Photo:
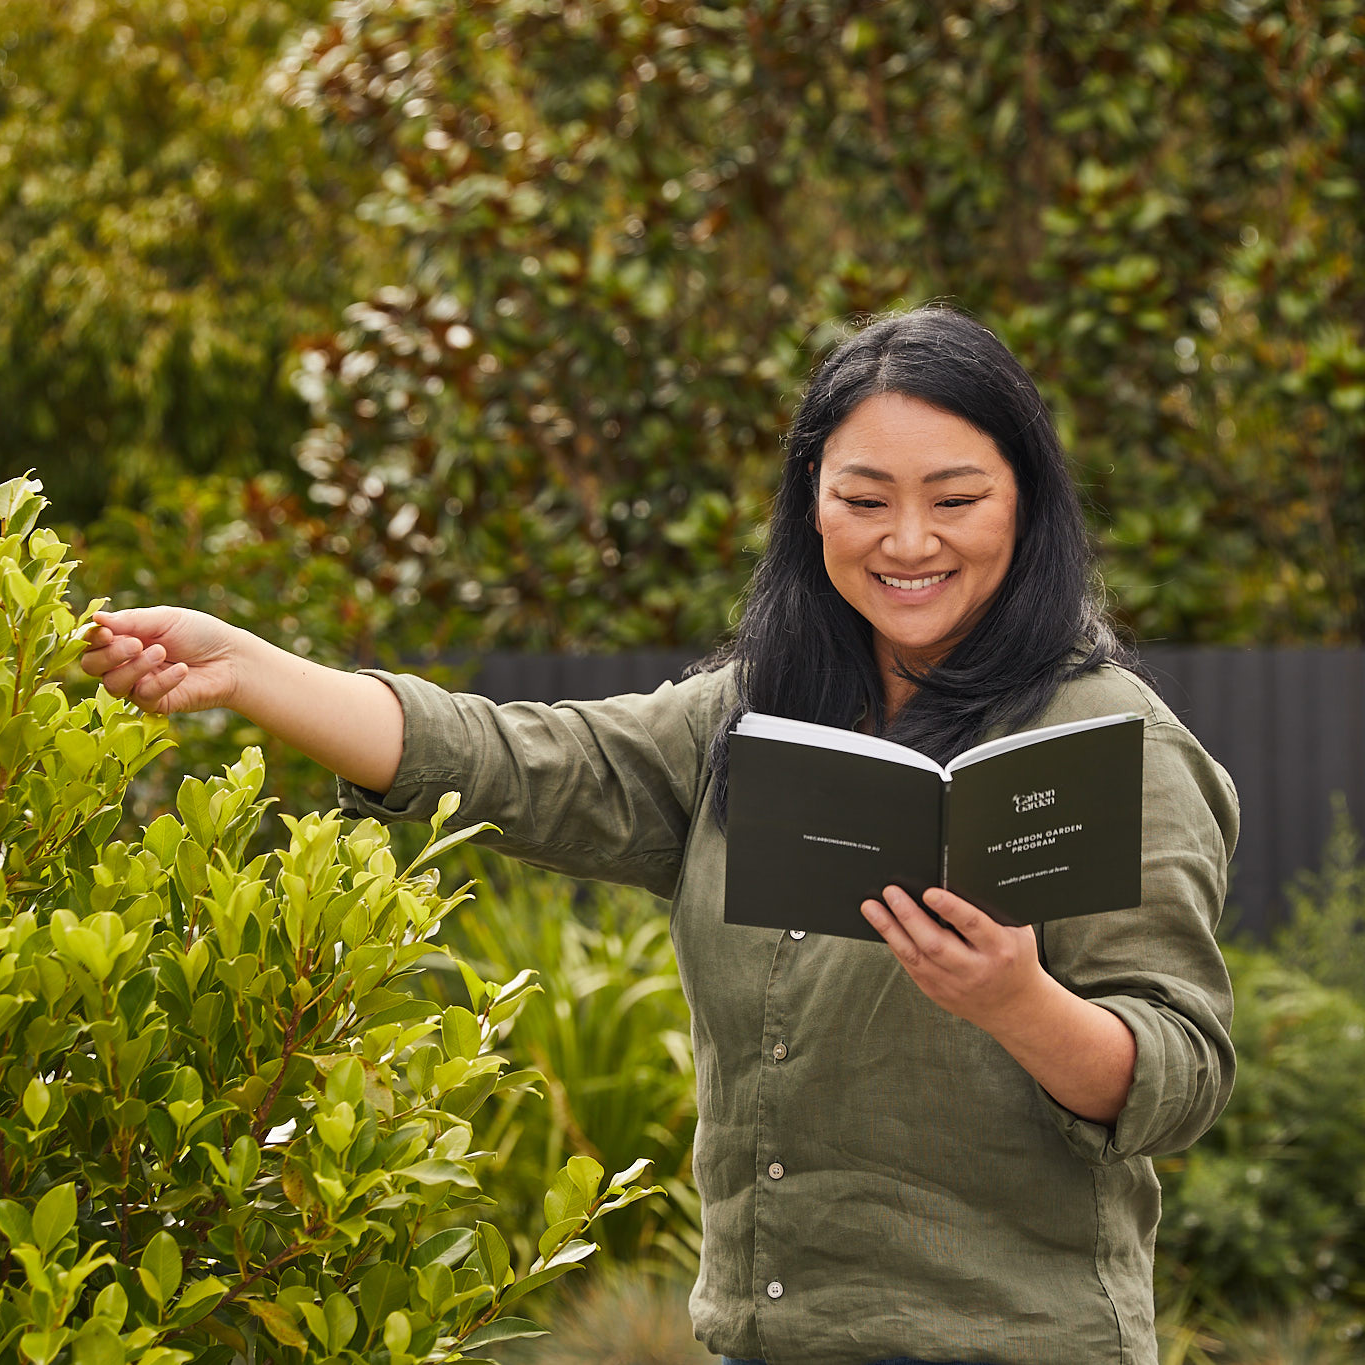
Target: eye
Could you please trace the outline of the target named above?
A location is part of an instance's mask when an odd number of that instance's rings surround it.
[[[871,510],[884,507],[885,503],[881,500],[870,498],[845,498],[841,499],[849,506],[861,509]]]
[[[959,496],[957,497],[952,497],[941,500],[937,505],[941,507],[950,509],[964,507],[973,505],[980,500],[975,497],[967,497]]]

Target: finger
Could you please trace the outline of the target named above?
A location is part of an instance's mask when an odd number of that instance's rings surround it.
[[[918,946],[897,919],[883,903],[873,898],[863,902],[860,908],[864,917],[881,936],[895,955],[911,972],[923,962],[923,955]]]
[[[924,905],[949,926],[964,941],[977,946],[990,939],[992,932],[1001,928],[990,917],[969,902],[943,888],[934,887],[926,890],[923,896]]]
[[[166,656],[164,648],[159,643],[138,650],[134,656],[117,664],[102,675],[103,686],[112,694],[121,697],[129,697],[141,680],[164,663]]]
[[[949,961],[954,950],[963,946],[952,931],[938,927],[916,902],[899,887],[886,887],[883,901],[867,900],[861,908],[864,916],[883,937],[897,957],[912,973],[929,961]]]
[[[142,641],[132,637],[111,637],[107,643],[89,648],[81,657],[81,667],[88,674],[95,677],[101,677],[137,658],[143,651]]]
[[[138,706],[164,714],[173,709],[169,701],[170,696],[189,675],[189,666],[183,663],[175,663],[155,670],[147,674],[136,684],[130,697]]]
[[[175,609],[168,606],[155,606],[147,608],[132,608],[114,612],[100,611],[93,613],[93,620],[116,636],[132,636],[149,643],[170,629],[175,619]]]
[[[898,886],[890,886],[885,889],[884,896],[885,903],[905,929],[928,951],[930,947],[947,943],[957,938],[951,929],[926,910],[925,906]]]

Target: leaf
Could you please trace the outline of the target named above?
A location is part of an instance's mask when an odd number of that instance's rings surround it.
[[[412,1338],[411,1324],[406,1313],[394,1309],[388,1315],[385,1321],[383,1332],[384,1343],[391,1356],[399,1356],[405,1354]]]
[[[285,1346],[306,1350],[308,1344],[307,1339],[300,1331],[292,1313],[281,1305],[257,1299],[241,1300],[252,1314],[258,1318],[275,1339]]]
[[[440,1058],[440,1051],[434,1045],[428,1044],[414,1050],[408,1060],[406,1067],[406,1078],[415,1095],[422,1096],[432,1087],[436,1067]]]
[[[561,1276],[595,1253],[597,1248],[594,1243],[576,1239],[568,1243],[546,1263],[534,1266],[529,1272],[518,1279],[503,1295],[502,1304],[507,1305],[544,1284]]]
[[[71,1343],[71,1365],[124,1365],[126,1358],[124,1346],[115,1332],[106,1324],[98,1320],[92,1320],[84,1326]]]
[[[469,993],[472,1007],[478,1009],[486,993],[486,984],[480,975],[465,961],[459,960],[457,965]]]
[[[185,836],[185,828],[168,813],[159,816],[146,827],[143,839],[143,846],[155,856],[163,868],[171,867],[180,844]]]
[[[36,1365],[50,1365],[57,1357],[71,1333],[65,1330],[27,1332],[21,1339],[20,1350],[22,1357]]]
[[[128,1305],[126,1292],[116,1280],[105,1286],[96,1297],[93,1309],[94,1315],[107,1321],[115,1331],[121,1328],[126,1320]]]
[[[32,1216],[32,1229],[34,1240],[39,1249],[47,1256],[75,1226],[77,1207],[74,1183],[67,1183],[49,1190],[38,1202]]]
[[[353,1108],[359,1106],[365,1098],[365,1073],[359,1057],[344,1056],[339,1058],[327,1068],[325,1091],[327,1099],[333,1103],[348,1102]]]
[[[481,822],[452,833],[434,842],[413,860],[407,870],[408,875],[445,852],[488,830],[497,830],[498,827],[489,822]]]
[[[22,1107],[31,1124],[36,1127],[50,1108],[50,1099],[48,1087],[41,1077],[35,1075],[23,1092]]]
[[[595,1216],[600,1216],[657,1194],[667,1193],[662,1185],[638,1186],[627,1189],[616,1197],[604,1201],[596,1207]]]
[[[228,1168],[232,1183],[237,1189],[244,1189],[254,1181],[260,1165],[261,1156],[259,1146],[249,1134],[243,1134],[234,1142],[228,1161]]]
[[[197,1321],[213,1309],[226,1291],[227,1286],[218,1277],[208,1277],[188,1285],[174,1307],[172,1319],[176,1326],[183,1328]]]
[[[573,1238],[582,1229],[586,1219],[586,1212],[550,1223],[538,1241],[538,1249],[541,1258],[549,1257],[553,1260],[558,1253],[557,1248],[569,1238]]]
[[[462,1007],[451,1005],[442,1013],[442,1042],[448,1058],[460,1057],[472,1059],[478,1055],[482,1040],[478,1021],[472,1013]]]
[[[509,1250],[504,1239],[493,1225],[478,1221],[475,1229],[477,1250],[495,1295],[499,1295],[505,1287],[511,1275]]]
[[[368,1269],[360,1280],[359,1294],[360,1308],[371,1331],[376,1331],[390,1312],[406,1303],[408,1294],[408,1279],[405,1271],[398,1264],[379,1262]]]
[[[548,1335],[548,1331],[527,1319],[512,1317],[500,1318],[477,1329],[468,1336],[459,1340],[460,1347],[479,1347],[498,1342],[514,1339]]]
[[[183,780],[176,799],[176,807],[183,821],[186,832],[203,850],[208,848],[215,842],[208,787],[203,781],[188,776]]]
[[[477,1187],[476,1180],[465,1167],[450,1161],[428,1159],[403,1168],[393,1173],[396,1178],[406,1178],[425,1185],[452,1183],[466,1187]]]
[[[65,729],[58,732],[55,738],[56,747],[66,761],[73,776],[82,777],[95,765],[99,758],[99,747],[94,737],[85,731],[74,729]]]
[[[652,1158],[638,1158],[631,1166],[611,1177],[608,1188],[613,1190],[636,1181],[652,1164]]]
[[[0,1231],[12,1245],[34,1242],[34,1236],[31,1219],[22,1205],[10,1200],[0,1200]]]
[[[447,1265],[453,1265],[463,1261],[474,1245],[475,1235],[471,1228],[453,1228],[437,1232],[417,1246],[412,1255],[410,1263],[413,1268],[421,1269],[436,1263]]]
[[[604,1168],[593,1158],[583,1155],[574,1155],[566,1164],[565,1169],[574,1183],[582,1193],[585,1200],[588,1204],[596,1198],[604,1173]]]
[[[181,1251],[175,1239],[169,1232],[163,1230],[156,1233],[149,1241],[143,1252],[139,1267],[156,1282],[158,1292],[153,1296],[159,1304],[166,1304],[179,1286],[183,1271]]]
[[[333,1293],[326,1300],[323,1309],[328,1331],[327,1344],[332,1354],[337,1354],[349,1345],[355,1333],[358,1317],[355,1307],[343,1293]]]

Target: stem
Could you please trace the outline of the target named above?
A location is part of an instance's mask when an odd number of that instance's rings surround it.
[[[249,1286],[283,1264],[306,1253],[312,1244],[310,1239],[306,1238],[285,1248],[258,1269],[247,1275],[229,1290],[213,1307],[213,1311],[218,1311],[241,1296]]]
[[[286,1028],[282,1044],[280,1070],[263,1100],[259,1116],[251,1132],[253,1138],[258,1144],[269,1128],[269,1117],[275,1101],[282,1086],[295,1045],[295,1038],[304,1005],[300,1002],[295,1005],[292,1015]]]

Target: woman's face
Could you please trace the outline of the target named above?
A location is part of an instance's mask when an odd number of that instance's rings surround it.
[[[923,401],[888,392],[861,402],[826,441],[816,496],[815,516],[829,578],[840,595],[870,623],[889,708],[893,713],[913,690],[894,672],[897,659],[920,670],[940,660],[964,638],[985,613],[1007,574],[1015,545],[1018,495],[1014,472],[991,439],[966,422]]]

